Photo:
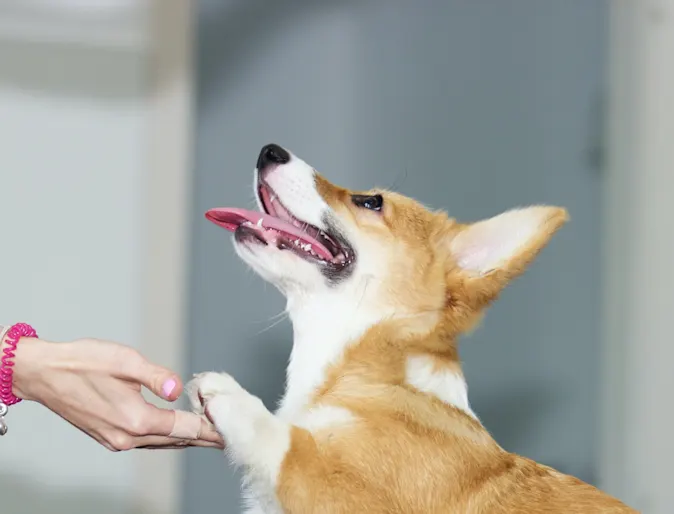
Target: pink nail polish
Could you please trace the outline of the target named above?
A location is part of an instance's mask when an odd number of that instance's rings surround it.
[[[164,383],[162,387],[162,391],[163,391],[165,397],[169,397],[173,390],[174,390],[176,386],[176,382],[174,379],[170,379]]]

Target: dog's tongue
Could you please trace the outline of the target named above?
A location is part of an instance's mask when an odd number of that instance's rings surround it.
[[[219,226],[229,231],[234,232],[243,223],[248,222],[259,227],[262,232],[265,229],[271,229],[289,236],[293,239],[299,239],[305,243],[311,244],[314,251],[326,260],[332,260],[333,257],[330,251],[318,240],[304,230],[279,218],[257,211],[253,211],[237,208],[216,208],[208,210],[205,215],[207,219]]]

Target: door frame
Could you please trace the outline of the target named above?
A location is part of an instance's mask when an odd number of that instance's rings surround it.
[[[674,391],[671,295],[674,288],[674,276],[668,271],[674,261],[674,242],[667,220],[674,220],[674,208],[669,191],[674,191],[674,12],[674,0],[652,0],[646,1],[614,0],[609,3],[608,113],[606,146],[607,160],[604,189],[603,262],[602,379],[599,466],[600,487],[623,499],[638,510],[655,514],[669,512],[674,504],[674,490],[671,486],[671,465],[674,455],[671,433],[674,416],[666,391]]]
[[[195,3],[190,0],[150,0],[148,16],[148,86],[146,100],[146,169],[141,208],[144,223],[142,244],[141,305],[138,349],[150,359],[174,370],[184,377],[186,357],[187,283],[191,189],[193,93],[194,72],[192,66],[193,17]],[[184,465],[181,451],[139,451],[136,455],[136,474],[133,493],[134,511],[140,514],[179,514],[181,509]],[[153,403],[165,406],[153,399]]]

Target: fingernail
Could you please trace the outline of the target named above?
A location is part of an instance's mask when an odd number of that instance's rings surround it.
[[[169,397],[173,390],[175,389],[176,385],[176,381],[173,379],[169,379],[163,384],[162,389],[163,392],[165,397]]]

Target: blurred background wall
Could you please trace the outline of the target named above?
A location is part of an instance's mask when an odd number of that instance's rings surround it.
[[[235,0],[108,0],[94,4],[77,0],[0,0],[0,232],[13,243],[0,253],[0,268],[2,321],[28,320],[52,341],[91,336],[126,342],[184,375],[208,369],[225,369],[272,407],[281,394],[291,335],[289,323],[271,318],[283,309],[283,298],[236,259],[228,236],[203,220],[203,210],[216,205],[252,205],[252,171],[259,147],[270,141],[285,145],[338,183],[357,189],[383,184],[465,220],[484,218],[516,205],[544,202],[567,206],[572,219],[524,277],[511,286],[461,348],[474,409],[502,445],[608,489],[645,513],[670,513],[674,502],[669,465],[674,455],[668,429],[673,421],[666,394],[674,389],[670,319],[672,279],[667,271],[674,254],[668,223],[674,216],[671,202],[674,117],[674,0],[454,1],[345,0],[338,2]],[[108,453],[42,408],[24,404],[11,413],[12,437],[0,439],[0,512],[75,514],[239,512],[239,480],[218,451]]]
[[[674,358],[672,339],[672,296],[674,277],[667,271],[674,258],[674,239],[671,235],[671,222],[674,218],[674,204],[671,200],[674,189],[674,59],[674,0],[635,2],[622,0],[611,3],[608,74],[606,154],[602,220],[602,346],[600,366],[602,381],[598,465],[602,485],[645,513],[667,513],[674,509],[674,491],[672,487],[674,450],[670,428],[674,422],[674,412],[668,399],[674,388],[674,375],[669,364]]]
[[[21,8],[17,3],[2,2],[0,13],[0,221],[3,236],[0,311],[4,320],[29,320],[46,339],[65,340],[92,335],[137,344],[139,303],[137,284],[140,263],[139,200],[144,155],[144,90],[145,58],[142,49],[113,30],[95,40],[75,28],[98,22],[96,15],[83,21],[66,9]],[[0,511],[10,514],[97,512],[108,514],[129,513],[134,476],[134,455],[113,455],[40,406],[25,403],[12,410],[9,419],[11,433],[0,441]]]
[[[89,336],[123,342],[139,349],[155,361],[181,371],[179,353],[183,268],[185,204],[190,190],[179,179],[188,173],[182,150],[187,144],[189,102],[178,70],[189,46],[185,40],[191,21],[185,2],[161,0],[161,11],[154,11],[157,2],[112,0],[97,2],[26,0],[0,0],[0,229],[4,238],[0,255],[0,311],[6,323],[28,320],[45,339],[60,341]],[[70,513],[122,514],[171,512],[179,494],[173,474],[177,453],[110,453],[40,406],[25,402],[13,409],[8,419],[11,433],[0,439],[0,510],[3,514]],[[158,206],[172,206],[157,220]],[[178,14],[181,30],[171,30]],[[163,31],[172,32],[167,41]]]

